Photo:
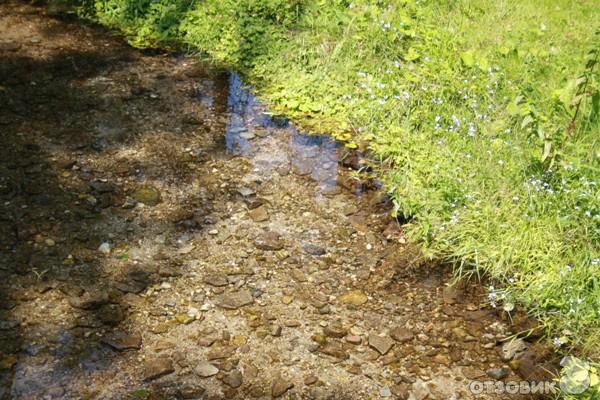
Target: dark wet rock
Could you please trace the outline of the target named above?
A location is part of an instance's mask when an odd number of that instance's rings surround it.
[[[414,336],[413,332],[406,328],[402,327],[396,327],[390,331],[390,337],[395,340],[401,343],[404,343],[409,341],[413,339],[415,337]]]
[[[326,249],[321,246],[315,244],[309,243],[303,245],[302,248],[304,252],[310,255],[317,256],[321,256],[326,254]]]
[[[16,321],[12,321],[8,320],[10,321],[0,321],[0,331],[9,330],[16,328],[20,324]]]
[[[96,180],[90,183],[90,187],[95,191],[99,193],[111,193],[115,191],[115,186],[111,183],[98,180]]]
[[[115,282],[113,286],[117,289],[125,293],[131,293],[136,294],[140,293],[147,288],[147,283],[144,282],[133,281],[129,282]]]
[[[228,374],[223,378],[223,382],[232,388],[237,388],[242,385],[243,381],[243,377],[241,372],[239,370],[235,369],[233,371]]]
[[[235,309],[254,303],[254,298],[249,290],[242,290],[237,292],[226,293],[220,296],[217,301],[217,305],[223,308],[230,309]]]
[[[205,378],[216,375],[219,371],[219,370],[216,366],[212,364],[207,361],[200,361],[196,366],[194,369],[195,374],[201,377]]]
[[[275,398],[279,397],[289,390],[295,386],[289,379],[279,374],[274,376],[271,388],[271,397]]]
[[[517,339],[506,342],[502,347],[501,352],[501,356],[502,360],[506,361],[510,361],[518,355],[526,351],[528,347],[527,343],[521,339]]]
[[[108,293],[104,292],[85,292],[84,294],[78,297],[72,297],[68,300],[70,305],[75,308],[87,310],[97,309],[103,305],[109,303],[109,298]]]
[[[173,365],[172,360],[165,357],[155,358],[156,359],[147,360],[144,365],[144,372],[143,376],[146,381],[157,379],[161,377],[172,373],[175,371]]]
[[[138,349],[141,347],[142,339],[140,335],[135,333],[134,334],[130,334],[120,331],[118,331],[104,337],[103,337],[101,341],[116,350],[119,351]]]
[[[108,304],[101,306],[98,310],[97,314],[99,319],[105,324],[113,326],[117,325],[124,320],[125,317],[122,309],[119,305],[113,304]]]
[[[257,237],[254,242],[256,247],[261,250],[271,251],[275,251],[283,249],[284,245],[279,234],[275,232],[271,231],[266,231]]]
[[[132,194],[132,198],[138,202],[151,206],[157,205],[161,200],[161,195],[160,191],[155,187],[150,185],[146,185],[139,188]]]
[[[225,274],[217,273],[210,273],[204,277],[203,282],[213,286],[220,287],[228,285],[228,280],[226,275]]]
[[[377,350],[380,354],[384,355],[391,349],[395,342],[390,338],[386,336],[382,336],[372,333],[368,338],[369,346]]]
[[[496,380],[501,380],[508,376],[510,371],[508,369],[504,368],[491,368],[486,370],[486,374],[490,377]]]

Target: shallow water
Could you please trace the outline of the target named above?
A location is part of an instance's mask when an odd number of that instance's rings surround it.
[[[328,137],[303,133],[286,119],[270,115],[237,75],[211,69],[178,55],[141,53],[97,27],[47,16],[43,9],[10,1],[0,5],[0,45],[0,86],[0,257],[0,399],[271,398],[283,389],[286,398],[404,398],[410,393],[429,393],[429,398],[473,398],[465,388],[471,372],[504,365],[495,348],[513,329],[488,308],[476,284],[448,292],[449,270],[424,264],[413,247],[408,246],[401,227],[391,216],[385,194],[371,190],[350,170],[361,159]]]

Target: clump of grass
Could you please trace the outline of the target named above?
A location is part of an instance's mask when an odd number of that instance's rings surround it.
[[[353,147],[364,144],[383,162],[382,176],[395,203],[395,213],[414,218],[409,230],[428,256],[453,262],[459,274],[485,273],[503,287],[504,301],[522,303],[547,326],[559,345],[569,344],[594,357],[600,356],[600,150],[598,146],[600,103],[597,63],[600,39],[596,33],[600,10],[594,0],[571,2],[488,0],[383,0],[379,1],[255,0],[158,1],[140,0],[89,0],[100,21],[127,31],[136,45],[179,43],[198,50],[244,73],[276,110],[283,111],[311,128],[329,132]]]

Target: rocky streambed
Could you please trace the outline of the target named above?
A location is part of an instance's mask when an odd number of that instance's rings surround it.
[[[354,173],[358,160],[328,137],[301,133],[285,119],[270,116],[235,74],[213,70],[176,54],[134,50],[102,28],[18,2],[4,2],[0,8],[0,399],[211,399],[232,398],[422,399],[516,398],[517,394],[471,393],[468,382],[490,380],[513,381],[544,378],[540,374],[555,361],[534,338],[510,342],[511,335],[533,328],[518,312],[511,320],[491,307],[477,282],[451,287],[452,275],[446,267],[425,263],[405,240],[401,225],[390,217],[390,206],[381,192],[370,190]]]

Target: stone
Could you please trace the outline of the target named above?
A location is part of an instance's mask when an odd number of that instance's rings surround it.
[[[391,397],[392,395],[391,389],[387,386],[384,386],[380,389],[379,394],[382,397]]]
[[[195,374],[201,377],[205,378],[210,377],[216,375],[219,371],[219,369],[215,366],[207,361],[200,361],[196,366],[194,369]]]
[[[462,374],[468,379],[474,380],[482,377],[485,376],[485,372],[479,369],[471,367],[464,367],[462,370]]]
[[[144,365],[144,380],[154,380],[174,372],[173,365],[171,359],[163,357],[155,358],[156,359],[147,360]]]
[[[80,309],[89,310],[96,309],[109,302],[108,294],[105,292],[86,292],[82,295],[77,297],[73,297],[69,298],[68,302],[72,307]]]
[[[505,368],[491,368],[487,370],[486,369],[486,374],[492,378],[497,380],[501,380],[509,375],[509,370]]]
[[[277,325],[273,325],[275,326],[272,326],[270,332],[271,336],[276,337],[282,336],[281,335],[282,331],[282,327]]]
[[[243,382],[243,378],[242,374],[239,370],[235,369],[233,371],[228,374],[223,378],[223,382],[232,388],[237,388],[241,386]]]
[[[220,287],[228,285],[228,280],[226,275],[225,274],[217,273],[209,273],[204,277],[203,282],[213,286]]]
[[[98,251],[103,254],[109,254],[111,250],[111,247],[109,243],[108,242],[104,242],[98,247]]]
[[[516,339],[505,343],[502,347],[501,352],[501,357],[503,361],[509,361],[526,351],[528,347],[527,343],[522,339]]]
[[[242,290],[236,292],[228,293],[221,295],[216,303],[221,307],[227,309],[236,309],[253,303],[254,299],[250,291],[246,290]]]
[[[326,250],[322,247],[318,245],[310,243],[306,244],[305,243],[302,247],[303,251],[308,254],[314,256],[321,256],[326,254]]]
[[[362,339],[360,336],[352,335],[351,335],[346,337],[346,341],[349,343],[356,345],[358,345],[362,343]]]
[[[378,351],[381,355],[385,355],[392,347],[394,345],[394,341],[390,338],[386,336],[380,336],[376,334],[371,333],[368,338],[369,346]]]
[[[410,395],[414,400],[424,400],[430,397],[431,392],[427,383],[420,379],[413,383],[412,388]],[[434,396],[430,398],[435,398]]]
[[[306,282],[307,280],[306,274],[300,270],[298,269],[292,269],[290,273],[291,276],[295,281],[300,282]]]
[[[266,231],[257,237],[254,242],[256,247],[261,250],[270,251],[277,251],[283,249],[284,245],[279,234],[275,232],[271,231]]]
[[[113,304],[107,304],[101,306],[98,310],[97,315],[99,320],[108,325],[115,326],[124,320],[125,316],[123,310],[119,305]]]
[[[138,202],[150,206],[154,206],[161,202],[161,194],[159,190],[155,187],[150,185],[146,185],[139,188],[133,193],[132,198]]]
[[[269,220],[269,216],[268,211],[267,211],[265,206],[260,206],[258,207],[253,209],[249,211],[248,212],[249,217],[255,222],[262,222],[267,221]]]
[[[308,386],[315,384],[317,381],[318,383],[318,377],[314,375],[310,375],[304,378],[304,384]]]
[[[120,331],[118,331],[102,338],[101,341],[114,349],[118,351],[123,351],[127,350],[138,349],[141,347],[142,339],[140,335],[135,333],[134,334],[130,334]]]
[[[413,339],[414,338],[414,334],[409,329],[402,327],[394,327],[390,332],[390,337],[398,342],[403,343],[407,342]]]
[[[368,300],[367,295],[361,290],[352,290],[339,297],[339,301],[345,304],[356,306],[364,305]]]
[[[321,346],[320,351],[321,353],[340,359],[348,359],[349,356],[344,349],[341,343],[336,342],[328,342]]]
[[[289,390],[295,386],[290,380],[285,377],[281,375],[274,376],[271,388],[271,397],[275,398],[279,397]]]
[[[323,332],[326,336],[334,338],[343,338],[348,332],[341,324],[335,323],[327,326],[323,328]]]

